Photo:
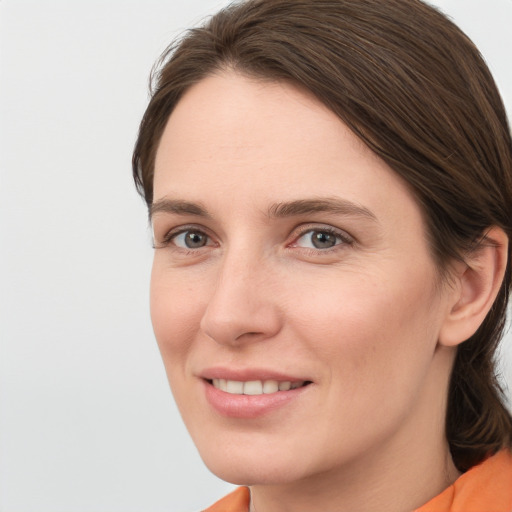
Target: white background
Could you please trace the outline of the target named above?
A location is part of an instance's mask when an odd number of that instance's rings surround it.
[[[150,326],[148,307],[148,287],[151,253],[145,208],[132,186],[130,160],[138,124],[147,102],[147,78],[151,65],[174,36],[227,2],[212,0],[87,0],[0,0],[0,464],[0,512],[188,512],[205,507],[231,488],[204,469],[175,409]],[[494,73],[510,113],[512,109],[511,30],[512,0],[439,0],[434,3],[444,8],[477,43]],[[504,374],[512,385],[512,337],[508,334]]]

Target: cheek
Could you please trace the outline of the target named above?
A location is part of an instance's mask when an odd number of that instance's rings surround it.
[[[182,364],[188,352],[197,333],[202,315],[204,299],[197,293],[197,288],[172,273],[168,272],[155,262],[152,271],[150,293],[150,307],[151,317],[154,333],[166,367],[172,364],[174,366]]]
[[[296,336],[305,340],[311,353],[325,361],[332,381],[342,381],[346,391],[361,392],[360,386],[378,387],[380,381],[399,390],[403,383],[413,381],[415,372],[423,372],[428,365],[434,351],[437,339],[438,318],[432,291],[432,283],[416,272],[405,272],[400,278],[387,279],[377,275],[355,275],[337,282],[335,286],[325,286],[322,292],[309,293],[301,308],[295,310]]]

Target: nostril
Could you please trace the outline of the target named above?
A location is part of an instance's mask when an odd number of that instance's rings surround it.
[[[263,334],[258,332],[252,331],[254,332],[249,332],[243,333],[236,338],[237,340],[241,339],[245,337],[252,338],[254,338],[260,335],[262,335]]]

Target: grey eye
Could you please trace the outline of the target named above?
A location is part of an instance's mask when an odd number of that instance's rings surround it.
[[[296,245],[300,247],[320,249],[328,249],[334,247],[342,242],[342,238],[338,235],[325,230],[311,230],[303,234],[297,241]]]
[[[330,233],[322,232],[313,232],[311,239],[313,246],[320,249],[328,248],[332,247],[336,244],[337,240],[336,236]]]
[[[202,232],[189,230],[184,232],[180,233],[174,237],[173,241],[175,245],[181,248],[190,249],[197,249],[206,246],[208,242],[208,236]]]

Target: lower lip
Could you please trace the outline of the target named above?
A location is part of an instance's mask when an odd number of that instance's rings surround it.
[[[287,391],[279,391],[274,393],[257,395],[240,395],[227,393],[216,388],[208,381],[203,381],[205,386],[205,392],[208,403],[220,414],[227,417],[246,419],[253,419],[269,413],[277,409],[284,407],[292,401],[300,397],[311,384]]]

